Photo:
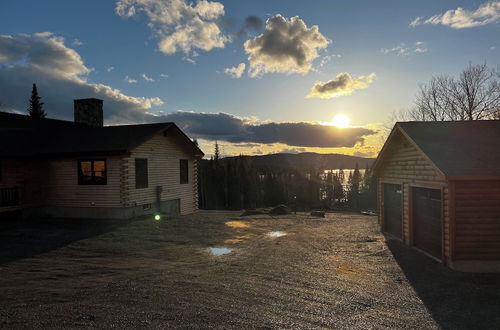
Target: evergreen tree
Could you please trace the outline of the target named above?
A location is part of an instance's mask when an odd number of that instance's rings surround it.
[[[34,82],[33,84],[31,97],[29,101],[29,106],[28,111],[30,116],[40,118],[44,118],[46,117],[46,113],[43,109],[43,102],[40,102],[41,98],[38,94],[36,85]]]
[[[214,153],[214,161],[215,161],[217,165],[218,163],[218,162],[220,158],[220,154],[219,147],[217,139],[215,142]]]
[[[333,207],[336,207],[341,200],[345,197],[343,185],[339,175],[338,174],[334,174],[333,179],[333,198],[334,204],[333,202]]]
[[[360,175],[358,163],[356,163],[355,170],[350,173],[349,178],[349,184],[348,203],[351,209],[355,210],[359,210],[359,195],[361,179],[361,175]]]

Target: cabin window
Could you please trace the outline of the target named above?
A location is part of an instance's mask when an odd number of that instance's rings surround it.
[[[136,189],[140,189],[149,187],[148,186],[148,159],[144,158],[135,158],[135,175]]]
[[[107,166],[106,159],[82,159],[78,161],[78,185],[107,185]]]
[[[186,184],[189,182],[189,178],[188,173],[189,173],[188,168],[188,160],[182,159],[180,161],[180,184]]]

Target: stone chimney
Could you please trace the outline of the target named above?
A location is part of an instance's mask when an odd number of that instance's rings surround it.
[[[94,98],[89,98],[85,99],[80,99],[74,100],[74,122],[81,123],[89,126],[96,127],[103,127],[103,100]]]

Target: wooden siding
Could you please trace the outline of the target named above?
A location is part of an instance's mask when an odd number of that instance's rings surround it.
[[[163,186],[163,191],[161,197],[161,201],[177,199],[180,199],[180,210],[181,214],[188,214],[197,210],[197,182],[196,159],[190,155],[180,147],[178,142],[169,137],[159,133],[149,140],[131,151],[131,155],[123,159],[122,167],[123,171],[123,184],[121,188],[121,195],[126,206],[137,206],[147,204],[154,204],[156,201],[156,186]],[[148,188],[136,189],[135,184],[135,158],[148,158]],[[189,181],[187,184],[180,184],[180,159],[188,159]]]
[[[454,228],[455,235],[453,245],[453,254],[455,260],[496,260],[500,259],[500,180],[486,180],[482,181],[455,181],[454,184],[455,195],[453,208],[455,217]]]
[[[5,159],[1,161],[1,166],[2,176],[0,182],[0,188],[6,188],[13,187],[21,183],[19,181],[21,179],[20,175],[23,174],[18,171],[18,166],[17,161],[13,160]]]
[[[47,167],[46,162],[39,160],[31,160],[27,161],[23,160],[2,160],[2,179],[0,182],[0,189],[3,188],[19,187],[19,197],[20,203],[19,207],[35,207],[43,205],[46,199],[45,182],[47,178],[46,173]],[[8,208],[3,208],[0,211],[4,211]]]
[[[382,210],[383,198],[383,194],[379,193],[383,190],[382,183],[393,183],[403,185],[403,240],[406,244],[412,245],[411,211],[410,204],[412,196],[412,187],[424,187],[438,189],[442,189],[443,195],[443,208],[444,256],[450,256],[450,250],[449,203],[449,193],[444,176],[436,170],[432,163],[399,131],[392,136],[390,143],[384,153],[377,175],[379,179],[378,196],[379,221],[383,229],[383,214]]]
[[[67,158],[49,160],[47,167],[47,179],[45,184],[46,198],[46,205],[58,207],[123,207],[120,198],[120,185],[121,157],[115,156],[109,157],[97,156],[95,157]],[[102,159],[106,158],[107,168],[107,185],[78,185],[78,170],[77,163],[78,159]],[[39,171],[42,176],[44,171]]]

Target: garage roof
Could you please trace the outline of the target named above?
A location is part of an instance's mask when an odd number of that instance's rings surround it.
[[[468,176],[500,176],[500,120],[483,120],[479,121],[451,121],[429,122],[397,122],[375,163],[374,168],[378,166],[385,150],[396,130],[400,131],[447,177]]]

